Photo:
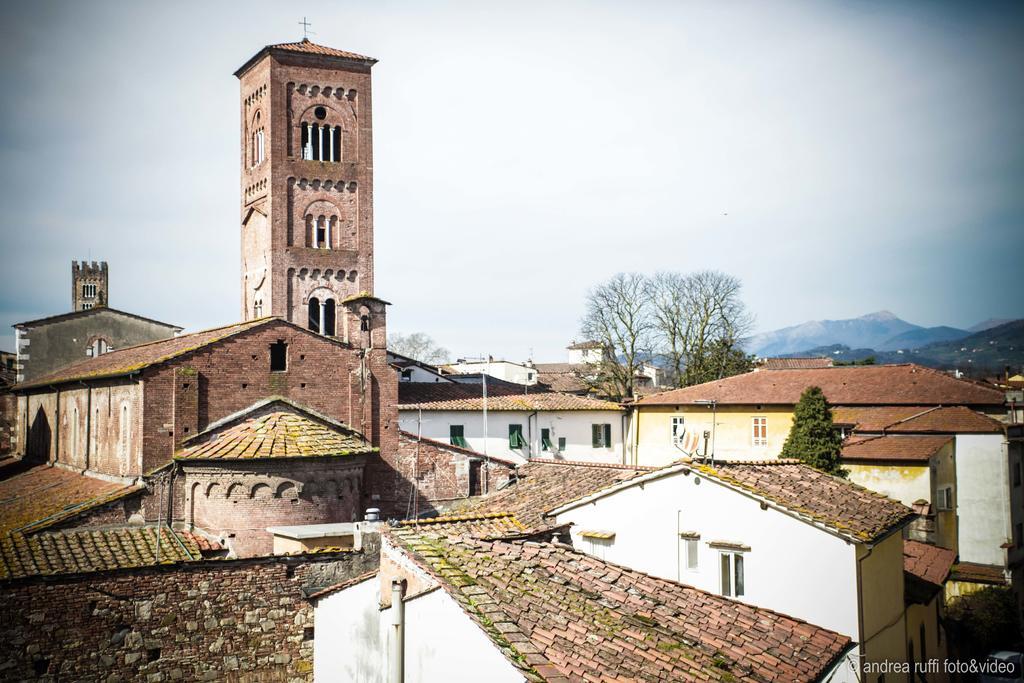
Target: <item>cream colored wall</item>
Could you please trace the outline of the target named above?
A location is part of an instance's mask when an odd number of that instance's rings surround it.
[[[689,456],[671,443],[671,417],[683,416],[686,429],[702,434],[705,430],[714,433],[714,456],[721,459],[752,460],[777,458],[789,433],[793,418],[793,406],[719,406],[715,411],[710,406],[682,405],[678,406],[638,406],[635,421],[637,463],[643,465],[662,465]],[[768,445],[756,447],[752,445],[752,421],[753,417],[767,417]],[[698,455],[704,455],[704,441],[701,437]]]
[[[928,605],[912,604],[908,606],[906,614],[907,642],[912,643],[916,663],[929,683],[949,681],[951,677],[945,672],[943,664],[948,657],[947,639],[945,633],[939,631],[938,606],[942,593],[940,592]],[[923,650],[921,644],[921,624],[924,625],[925,646]],[[938,667],[933,666],[937,661]],[[929,660],[933,660],[929,665]]]
[[[928,466],[902,464],[904,463],[888,464],[883,463],[855,464],[844,462],[843,467],[849,471],[849,480],[859,485],[890,497],[908,506],[919,500],[931,501],[931,479]]]
[[[862,648],[866,662],[907,661],[904,597],[903,554],[903,542],[901,533],[891,535],[870,549],[863,546],[857,548],[859,567],[863,642]]]

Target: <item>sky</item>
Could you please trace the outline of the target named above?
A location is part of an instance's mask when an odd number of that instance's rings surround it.
[[[987,318],[1024,317],[1021,279],[1024,226],[1024,4],[893,1],[518,2],[42,2],[0,4],[0,337],[0,348],[13,350],[13,323],[70,310],[70,261],[83,258],[110,262],[111,306],[196,330],[239,320],[240,276],[238,84],[232,72],[266,44],[301,39],[303,16],[310,18],[314,42],[373,56],[375,293],[389,302],[389,332],[426,332],[456,356],[484,355],[558,363],[578,331],[587,289],[621,271],[718,269],[739,277],[759,332],[818,318],[841,319],[887,308],[913,324],[967,327]]]

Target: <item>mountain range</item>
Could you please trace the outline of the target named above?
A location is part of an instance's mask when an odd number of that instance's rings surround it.
[[[947,326],[923,327],[905,321],[888,311],[881,311],[853,319],[812,321],[753,336],[746,344],[747,350],[761,357],[780,356],[810,356],[827,355],[838,361],[849,362],[872,357],[879,363],[912,361],[933,367],[952,368],[1002,369],[1005,365],[1017,366],[1024,363],[1024,320],[990,319],[966,329]]]

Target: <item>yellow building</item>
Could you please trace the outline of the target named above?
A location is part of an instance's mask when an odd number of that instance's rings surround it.
[[[918,412],[937,406],[963,406],[987,415],[1005,418],[1005,395],[999,390],[912,364],[896,365],[824,367],[807,369],[764,369],[707,383],[646,396],[634,402],[630,427],[628,459],[633,465],[662,465],[685,457],[714,455],[718,459],[739,460],[769,459],[778,457],[792,424],[794,408],[804,390],[813,386],[820,386],[831,406],[916,408]]]

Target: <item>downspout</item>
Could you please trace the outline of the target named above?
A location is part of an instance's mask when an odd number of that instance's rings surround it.
[[[530,448],[529,459],[532,459],[535,453],[541,453],[541,444],[539,444],[539,436],[540,432],[539,423],[539,412],[535,410],[528,418],[527,425],[529,433],[529,439]],[[537,428],[537,442],[535,442],[533,428],[530,418],[532,418]]]
[[[622,421],[621,430],[622,437],[621,440],[621,448],[622,464],[627,466],[627,444],[629,420],[628,417],[628,411],[624,411],[620,421]]]
[[[391,637],[389,641],[389,668],[388,683],[404,683],[404,630],[405,626],[404,609],[404,596],[405,588],[404,581],[396,578],[391,581]]]
[[[58,388],[50,387],[55,389],[56,393],[55,410],[55,421],[54,430],[55,440],[53,457],[51,461],[53,464],[59,460],[61,427],[60,426],[60,389]]]
[[[857,595],[859,643],[861,652],[860,660],[863,664],[866,654],[867,640],[865,636],[864,612],[863,597],[863,585],[862,562],[869,557],[873,551],[873,547],[868,547],[868,553],[862,558],[858,558],[856,564],[856,581]],[[856,546],[854,546],[854,551],[856,554]]]

